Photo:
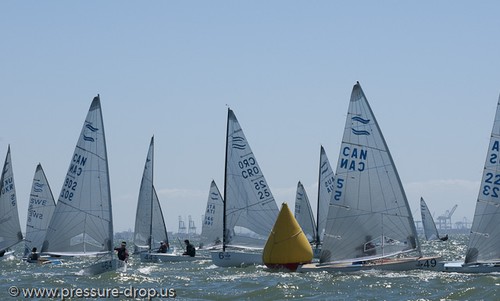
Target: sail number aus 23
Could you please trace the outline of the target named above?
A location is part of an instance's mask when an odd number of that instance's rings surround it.
[[[500,194],[500,183],[500,174],[486,173],[486,176],[484,182],[488,184],[485,184],[482,191],[483,195],[488,196],[495,197],[493,198],[498,198]],[[491,184],[493,185],[488,185]]]

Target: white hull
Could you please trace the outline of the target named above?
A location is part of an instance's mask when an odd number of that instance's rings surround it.
[[[500,263],[492,264],[481,264],[465,265],[464,262],[444,262],[443,270],[441,270],[445,272],[468,273],[488,273],[495,272],[500,273]]]
[[[367,262],[340,262],[324,264],[307,264],[299,266],[297,270],[299,272],[317,272],[321,271],[334,272],[353,272],[365,270],[380,270],[403,271],[419,269],[435,271],[441,271],[443,268],[443,263],[438,261],[439,257],[424,257],[420,258],[414,257],[413,258],[385,259],[375,260]]]
[[[119,270],[119,272],[126,271],[126,266],[127,264],[123,261],[116,259],[110,259],[112,260],[108,260],[100,261],[81,270],[84,275],[95,275],[117,270]]]
[[[216,266],[223,267],[243,267],[251,265],[262,265],[263,263],[262,257],[262,253],[249,253],[238,251],[228,251],[222,252],[211,252],[212,261]]]
[[[2,260],[11,256],[13,256],[14,252],[15,251],[6,251],[3,256],[0,257],[0,260]]]
[[[155,253],[143,252],[141,253],[140,254],[141,262],[174,262],[189,261],[193,261],[203,259],[200,257],[193,257],[186,255],[181,255],[169,253]]]

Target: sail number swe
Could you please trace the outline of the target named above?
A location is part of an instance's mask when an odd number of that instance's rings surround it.
[[[73,191],[75,191],[77,186],[77,182],[69,178],[66,178],[60,197],[60,198],[67,199],[72,202],[72,198],[74,194]]]

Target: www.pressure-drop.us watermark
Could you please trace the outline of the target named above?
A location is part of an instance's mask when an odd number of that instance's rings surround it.
[[[61,300],[75,298],[141,298],[150,300],[154,298],[175,298],[177,295],[175,288],[138,288],[131,286],[124,288],[53,288],[35,287],[27,288],[23,288],[16,286],[12,286],[8,288],[8,294],[12,297],[22,298],[26,299],[35,298],[35,299],[42,298],[60,299]]]

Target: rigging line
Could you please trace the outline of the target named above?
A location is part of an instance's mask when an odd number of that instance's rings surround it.
[[[89,153],[96,156],[97,157],[102,160],[106,160],[106,158],[101,156],[95,152],[92,151],[84,148],[78,145],[75,147],[87,153]]]

